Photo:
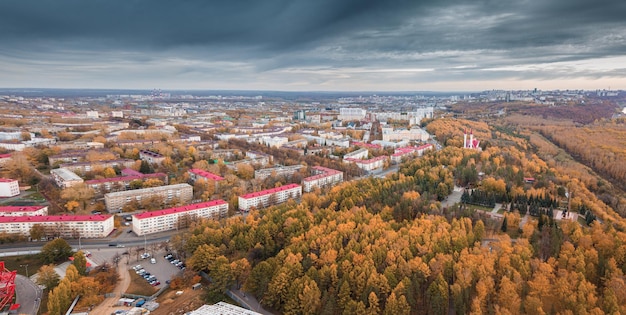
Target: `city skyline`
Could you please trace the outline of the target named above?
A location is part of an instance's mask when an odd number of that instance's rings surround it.
[[[584,0],[543,2],[538,0],[518,1],[485,1],[480,3],[464,0],[438,1],[281,1],[238,3],[223,3],[215,1],[185,1],[172,5],[166,1],[90,2],[64,0],[51,2],[31,1],[2,1],[0,5],[0,88],[61,88],[162,89],[324,91],[475,91],[493,89],[625,89],[626,75],[626,3],[607,0],[591,2]]]

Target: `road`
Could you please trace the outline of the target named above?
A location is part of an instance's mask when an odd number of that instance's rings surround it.
[[[37,285],[30,279],[22,275],[17,275],[15,281],[16,288],[15,292],[16,296],[16,303],[21,305],[19,312],[21,314],[27,314],[36,315],[39,309],[40,304],[42,296],[42,289]]]

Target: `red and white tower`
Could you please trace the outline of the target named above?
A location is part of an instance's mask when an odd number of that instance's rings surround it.
[[[15,291],[15,285],[16,271],[10,271],[6,269],[3,261],[0,261],[0,310],[2,310],[8,303],[12,302]]]

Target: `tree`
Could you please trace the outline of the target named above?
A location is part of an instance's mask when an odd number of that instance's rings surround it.
[[[501,231],[505,233],[507,232],[508,226],[507,217],[505,214],[501,227]]]
[[[79,275],[84,276],[87,274],[86,270],[86,266],[87,262],[86,258],[82,251],[79,251],[74,254],[74,259],[72,263],[75,267],[77,270]]]
[[[60,277],[53,267],[56,267],[52,264],[48,265],[42,265],[37,273],[37,284],[42,285],[47,289],[51,290],[56,287],[59,283]]]
[[[165,185],[163,184],[165,183],[161,180],[157,178],[149,178],[144,181],[142,187],[143,185],[143,188],[157,187]]]
[[[39,240],[45,236],[45,228],[43,225],[39,224],[34,224],[29,231],[31,240]]]
[[[107,167],[103,172],[103,176],[106,178],[113,178],[117,176],[116,172],[115,171],[112,167]]]
[[[49,242],[42,247],[40,255],[44,263],[52,263],[66,260],[68,257],[72,256],[72,249],[70,245],[64,239],[58,238],[54,240]]]
[[[138,171],[144,174],[149,174],[154,173],[154,170],[152,166],[150,163],[144,160],[141,161],[141,165]]]
[[[431,284],[428,288],[426,295],[428,303],[428,314],[447,314],[448,312],[449,302],[448,285],[444,278],[442,274],[439,274],[435,280]]]

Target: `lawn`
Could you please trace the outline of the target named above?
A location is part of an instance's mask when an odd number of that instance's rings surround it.
[[[133,270],[129,270],[130,278],[130,284],[126,292],[128,294],[133,294],[137,295],[150,296],[155,293],[158,289],[152,286],[143,278],[137,274]]]
[[[5,266],[9,271],[17,270],[17,274],[26,275],[26,269],[28,269],[28,276],[31,276],[36,273],[43,264],[39,258],[39,256],[35,254],[31,255],[13,256],[8,257],[4,257],[0,258],[0,261],[5,261]]]

